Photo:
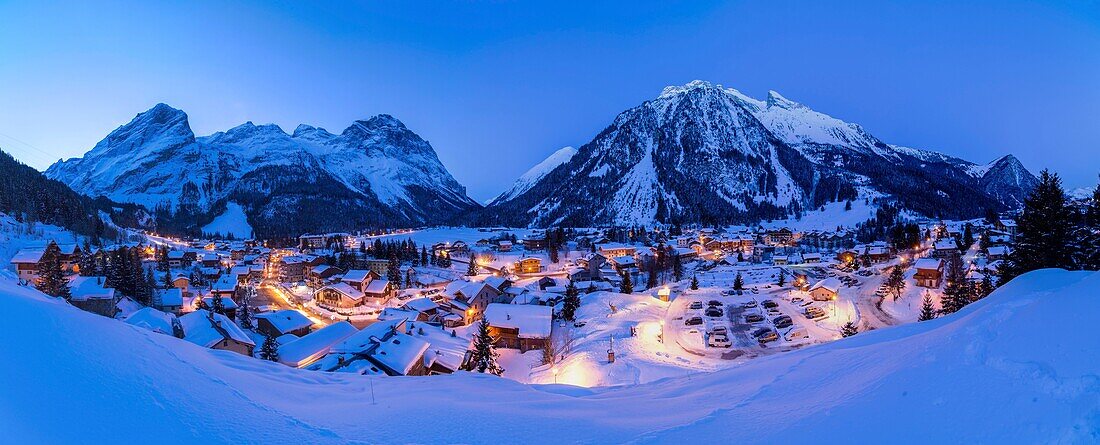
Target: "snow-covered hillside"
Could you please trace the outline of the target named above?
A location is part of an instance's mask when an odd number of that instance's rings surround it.
[[[354,123],[338,135],[303,124],[289,135],[276,125],[255,125],[251,122],[205,137],[194,137],[184,112],[160,103],[114,131],[82,157],[57,162],[45,172],[48,177],[62,181],[77,191],[92,196],[105,196],[120,202],[136,202],[150,209],[161,207],[176,212],[221,212],[229,198],[243,206],[252,227],[264,234],[291,232],[289,227],[310,226],[306,231],[366,228],[437,223],[479,206],[465,194],[465,190],[440,163],[432,146],[390,115],[380,115]]]
[[[227,352],[206,350],[181,340],[80,311],[9,282],[0,283],[0,314],[6,327],[0,355],[9,358],[0,370],[0,426],[11,443],[451,443],[699,443],[722,442],[753,443],[1095,443],[1100,436],[1100,330],[1093,317],[1100,309],[1094,290],[1100,287],[1100,273],[1043,270],[1024,275],[958,313],[932,321],[863,333],[851,338],[754,360],[733,369],[666,379],[637,386],[589,389],[553,385],[531,386],[491,376],[464,374],[418,378],[385,378],[301,371]],[[458,422],[438,421],[442,417],[464,419]]]
[[[505,201],[521,194],[527,191],[546,175],[555,168],[569,161],[578,151],[569,145],[558,150],[520,176],[513,184],[512,187],[492,200],[489,204],[500,201]]]
[[[695,80],[683,86],[666,87],[658,97],[619,114],[609,126],[556,169],[538,174],[538,181],[525,180],[490,204],[479,220],[486,224],[545,226],[559,224],[575,226],[649,224],[656,222],[746,223],[783,218],[830,203],[869,196],[857,192],[863,190],[894,200],[914,212],[930,216],[973,217],[988,208],[1005,209],[1018,206],[1034,182],[1034,177],[1009,155],[988,168],[938,153],[888,145],[854,124],[820,113],[771,91],[766,100],[757,100],[734,89]]]

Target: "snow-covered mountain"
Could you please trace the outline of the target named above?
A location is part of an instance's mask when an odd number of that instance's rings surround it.
[[[82,157],[57,162],[45,171],[46,175],[90,196],[105,196],[120,202],[135,202],[157,210],[158,216],[194,229],[225,210],[228,202],[240,203],[257,232],[266,235],[295,235],[302,231],[352,229],[437,223],[479,206],[466,195],[465,191],[440,162],[431,146],[389,114],[355,122],[339,134],[302,124],[290,135],[275,125],[255,125],[251,122],[205,137],[195,137],[184,112],[160,103],[113,132]]]
[[[1021,276],[959,312],[930,321],[860,333],[850,338],[752,360],[727,370],[611,388],[583,388],[566,385],[529,385],[468,371],[446,376],[397,378],[300,370],[230,352],[205,349],[184,340],[82,311],[6,279],[0,283],[0,317],[7,329],[0,356],[13,357],[0,371],[6,386],[0,393],[0,423],[10,443],[138,443],[155,436],[158,443],[548,443],[893,443],[1096,443],[1100,378],[1100,326],[1093,317],[1100,307],[1096,294],[1100,273],[1041,270]],[[438,420],[440,413],[459,413],[479,420],[476,428]],[[621,361],[576,372],[635,373]],[[58,402],[69,412],[95,415],[58,415]]]
[[[506,201],[527,191],[547,174],[560,165],[569,161],[578,151],[572,146],[567,146],[558,150],[520,176],[509,189],[492,200],[489,204]]]
[[[815,111],[772,91],[765,100],[758,100],[731,89],[696,80],[684,86],[666,87],[659,97],[624,112],[566,162],[547,172],[539,172],[537,181],[524,183],[498,198],[475,219],[482,223],[541,226],[551,225],[642,224],[661,222],[743,223],[790,216],[831,202],[870,196],[884,196],[922,215],[952,217],[981,215],[988,207],[997,210],[1018,206],[1036,178],[1009,156],[986,167],[934,152],[888,145],[858,126]]]

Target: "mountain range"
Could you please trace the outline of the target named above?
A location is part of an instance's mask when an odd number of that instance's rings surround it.
[[[156,211],[158,224],[176,232],[193,233],[223,211],[229,201],[241,205],[255,233],[265,236],[293,236],[313,230],[351,230],[368,228],[438,224],[479,207],[441,164],[432,146],[391,116],[383,114],[355,122],[338,135],[310,125],[300,125],[289,135],[276,125],[255,125],[250,122],[209,136],[195,137],[184,112],[160,103],[114,131],[82,157],[56,162],[44,174],[88,195],[109,197],[118,201],[138,203]]]
[[[304,124],[288,134],[276,125],[245,124],[209,136],[195,137],[184,112],[160,103],[114,131],[82,157],[55,162],[44,174],[85,194],[140,204],[154,211],[159,230],[193,234],[233,203],[240,205],[257,236],[292,236],[314,230],[347,230],[454,223],[544,227],[554,225],[584,226],[695,222],[707,224],[744,223],[798,216],[830,202],[861,199],[891,202],[922,215],[947,218],[972,217],[1018,207],[1038,180],[1011,154],[983,166],[936,152],[887,144],[857,125],[841,121],[772,92],[762,101],[709,82],[697,81],[667,88],[656,98],[619,114],[609,126],[580,148],[564,147],[522,175],[514,185],[483,207],[473,200],[440,162],[432,146],[392,116],[384,114],[356,122],[338,134]]]
[[[830,202],[860,199],[888,200],[921,215],[952,218],[981,216],[987,210],[999,211],[1017,207],[1038,180],[1011,154],[984,166],[931,151],[895,146],[883,142],[860,127],[812,110],[773,91],[760,101],[732,89],[697,80],[684,86],[667,87],[660,96],[619,114],[608,127],[562,162],[550,162],[557,167],[537,171],[538,181],[525,178],[479,213],[478,223],[525,226],[573,226],[649,224],[659,222],[744,223],[796,216]]]

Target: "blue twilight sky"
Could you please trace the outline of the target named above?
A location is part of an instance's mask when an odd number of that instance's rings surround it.
[[[161,101],[186,111],[196,135],[205,135],[249,121],[280,124],[287,132],[303,122],[338,132],[357,119],[388,112],[433,144],[444,164],[479,202],[491,198],[532,165],[564,145],[582,146],[622,111],[658,95],[664,86],[703,78],[760,98],[771,88],[817,110],[861,125],[886,142],[936,150],[983,163],[1009,152],[1035,172],[1046,167],[1062,173],[1068,188],[1095,184],[1100,165],[1100,3],[980,2],[647,2],[363,2],[355,4],[305,2],[0,2],[0,147],[40,170],[59,158],[77,156],[138,113]]]

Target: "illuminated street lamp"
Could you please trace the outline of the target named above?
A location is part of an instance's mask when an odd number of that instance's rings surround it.
[[[558,374],[558,370],[556,367],[552,367],[551,370],[551,372],[554,377],[554,383],[557,384],[558,382],[557,378]]]

